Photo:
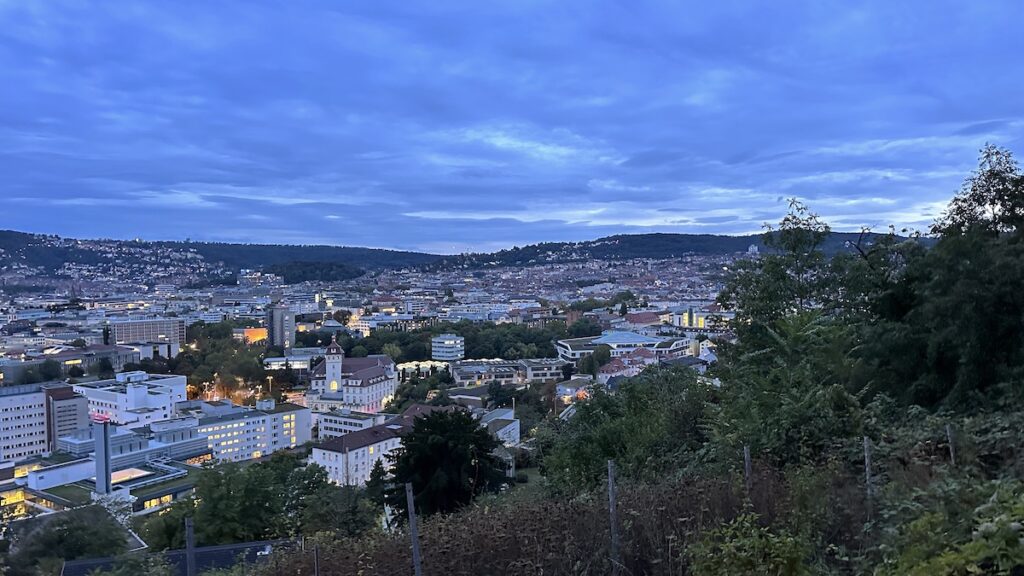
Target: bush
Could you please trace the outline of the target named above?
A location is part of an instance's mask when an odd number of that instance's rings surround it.
[[[801,540],[783,532],[775,533],[766,527],[759,526],[757,514],[744,514],[729,523],[707,533],[687,551],[692,562],[691,571],[696,576],[732,576],[738,574],[761,574],[777,576],[799,576],[810,573],[804,562],[809,546]]]
[[[521,471],[516,473],[516,482],[519,483],[524,484],[529,482],[529,477],[527,473]]]

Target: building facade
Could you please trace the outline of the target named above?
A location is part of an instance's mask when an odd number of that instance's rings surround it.
[[[265,325],[267,329],[267,341],[269,345],[289,349],[293,347],[295,342],[295,317],[294,313],[289,307],[279,304],[270,306],[267,309],[265,319]]]
[[[186,377],[179,375],[151,375],[143,371],[118,373],[114,379],[75,384],[73,390],[87,398],[90,413],[103,415],[110,419],[111,423],[129,428],[145,426],[158,421],[172,418],[175,414],[175,404],[187,400]]]
[[[112,344],[154,342],[168,342],[180,345],[186,341],[186,327],[184,319],[178,318],[154,318],[110,321]]]
[[[431,338],[431,356],[433,360],[438,361],[449,361],[447,362],[462,360],[465,356],[465,338],[453,334],[442,334]]]

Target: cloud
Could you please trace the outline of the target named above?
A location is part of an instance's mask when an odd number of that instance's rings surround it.
[[[213,5],[197,0],[117,6],[57,1],[0,3],[0,198],[6,227],[71,235],[335,243],[443,251],[480,250],[539,241],[584,239],[606,234],[652,231],[742,233],[779,218],[789,196],[800,197],[840,227],[922,223],[936,216],[974,165],[978,148],[988,141],[1024,152],[1024,64],[1016,22],[1024,16],[1024,4],[1010,0],[948,6],[936,11],[924,0],[885,2],[679,6],[668,3],[518,2],[340,3],[316,0],[297,6],[230,0]],[[111,212],[119,216],[115,233],[108,224]]]

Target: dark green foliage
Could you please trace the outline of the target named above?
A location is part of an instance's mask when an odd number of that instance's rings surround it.
[[[55,380],[61,377],[61,368],[60,363],[52,359],[46,359],[39,367],[39,373],[43,380]]]
[[[686,368],[651,368],[625,383],[614,397],[597,388],[590,399],[577,404],[577,414],[567,422],[556,424],[556,428],[544,430],[541,438],[544,449],[543,468],[548,479],[558,488],[568,491],[597,486],[604,476],[607,459],[615,459],[621,474],[627,477],[653,479],[693,459],[708,440],[708,427],[716,410],[713,401],[715,393],[708,385],[698,381],[695,372]]]
[[[775,533],[767,527],[758,524],[758,517],[754,514],[744,514],[732,521],[706,533],[699,542],[689,549],[689,555],[692,560],[691,573],[695,576],[733,576],[739,574],[763,574],[777,576],[803,576],[811,573],[805,563],[809,545],[798,538],[785,533]]]
[[[598,336],[602,333],[602,329],[599,323],[590,318],[583,318],[569,326],[567,335],[571,338],[577,338],[594,336]]]
[[[468,413],[462,410],[438,411],[416,419],[411,431],[402,437],[401,446],[389,455],[395,486],[387,498],[390,504],[403,518],[406,513],[405,483],[412,483],[418,513],[424,515],[453,512],[469,504],[477,495],[498,489],[506,482],[503,463],[491,453],[500,443]]]
[[[151,515],[142,520],[141,534],[154,550],[180,548],[183,544],[183,520],[187,515],[194,518],[197,542],[203,545],[212,545],[309,535],[319,532],[331,532],[343,535],[356,535],[372,528],[376,512],[361,490],[350,487],[339,487],[329,483],[324,469],[315,465],[302,465],[298,457],[284,453],[275,453],[269,460],[244,466],[232,463],[222,464],[203,472],[196,484],[194,497],[174,504],[159,514]]]
[[[28,526],[19,526],[10,558],[11,572],[13,576],[27,575],[39,573],[58,574],[61,562],[67,560],[112,556],[124,551],[128,548],[127,532],[100,506],[89,506],[62,513],[39,517],[28,521]],[[54,566],[58,568],[53,573],[47,570]]]
[[[286,284],[294,284],[304,282],[327,282],[348,280],[361,276],[366,272],[362,269],[348,264],[337,262],[320,262],[294,261],[264,266],[263,271],[269,273],[280,275]]]

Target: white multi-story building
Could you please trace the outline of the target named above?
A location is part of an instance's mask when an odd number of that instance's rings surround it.
[[[293,404],[276,402],[272,399],[258,400],[255,408],[246,408],[223,401],[206,402],[194,401],[179,405],[179,413],[199,417],[198,433],[207,437],[208,445],[215,459],[229,461],[239,461],[263,457],[281,449],[294,448],[311,440],[311,418],[309,409]]]
[[[0,462],[16,461],[28,457],[52,451],[55,447],[57,438],[89,426],[86,399],[75,393],[70,386],[62,383],[52,384],[36,384],[0,387]]]
[[[386,470],[391,466],[386,458],[389,453],[400,445],[400,436],[403,426],[399,424],[375,426],[333,438],[313,448],[311,461],[326,469],[329,480],[335,484],[359,486],[367,482],[375,463],[380,461]]]
[[[383,424],[385,420],[385,415],[380,413],[374,414],[352,411],[344,408],[339,410],[333,410],[316,414],[319,439],[324,440],[341,436],[374,426]]]
[[[175,404],[187,400],[186,377],[179,375],[152,375],[142,371],[118,373],[114,379],[75,384],[73,389],[87,398],[90,412],[108,417],[111,423],[129,428],[136,428],[173,417],[175,413]]]
[[[171,342],[179,345],[186,341],[186,328],[184,319],[178,318],[150,318],[148,319],[113,320],[110,324],[112,340],[114,344],[127,343],[150,342]]]
[[[607,346],[613,358],[629,354],[638,349],[648,349],[654,352],[658,358],[671,358],[691,354],[690,346],[691,341],[688,337],[671,338],[648,336],[632,332],[612,330],[604,332],[601,336],[567,339],[556,341],[556,348],[560,358],[568,362],[576,362],[589,355],[602,346]]]
[[[38,385],[0,387],[0,462],[15,461],[45,452],[47,447],[46,401]]]
[[[465,338],[454,334],[442,334],[431,338],[431,356],[434,361],[457,361],[463,359],[465,355]]]
[[[310,391],[307,395],[307,405],[315,412],[327,412],[333,409],[347,409],[358,412],[375,413],[380,412],[393,396],[397,387],[398,376],[393,360],[385,355],[375,355],[364,358],[344,358],[344,352],[334,339],[325,350],[325,359],[314,368],[310,381]]]
[[[389,421],[329,439],[313,447],[310,461],[324,467],[331,482],[341,485],[362,485],[366,483],[376,462],[381,462],[386,471],[391,467],[387,456],[401,444],[401,436],[411,430],[417,418],[438,411],[452,412],[465,409],[461,407],[445,406],[413,405],[400,415]],[[515,417],[513,409],[500,409],[481,415],[480,425],[486,428],[507,446],[513,446],[519,443],[519,420]]]

